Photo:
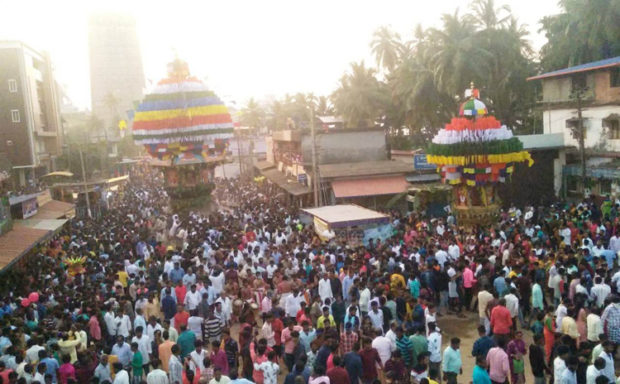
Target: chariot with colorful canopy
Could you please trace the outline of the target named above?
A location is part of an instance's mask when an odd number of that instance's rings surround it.
[[[499,215],[500,206],[496,185],[510,180],[516,163],[526,162],[530,167],[533,163],[530,153],[524,150],[522,142],[514,136],[511,130],[489,114],[485,104],[479,98],[479,92],[473,85],[465,93],[466,100],[460,107],[459,116],[452,119],[433,139],[427,150],[427,161],[436,165],[441,174],[442,182],[453,186],[453,198],[452,209],[459,224],[466,226],[491,224]]]
[[[135,143],[143,146],[151,157],[151,164],[163,170],[166,191],[170,197],[173,209],[183,211],[200,207],[206,203],[214,186],[214,167],[224,160],[228,141],[233,135],[233,122],[231,116],[223,102],[199,79],[190,75],[187,63],[177,59],[168,65],[168,76],[157,84],[138,106],[133,121],[132,132]]]

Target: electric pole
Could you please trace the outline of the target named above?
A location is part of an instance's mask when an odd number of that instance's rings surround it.
[[[578,114],[577,124],[578,136],[581,166],[581,176],[583,189],[585,194],[587,178],[586,175],[586,163],[585,140],[585,129],[583,124],[582,109],[582,95],[583,89],[579,89],[576,91],[577,109],[577,116]]]
[[[84,163],[82,150],[80,147],[79,152],[81,165],[83,184],[86,201],[87,209],[87,215],[90,219],[91,217],[91,210],[89,197],[86,179],[86,176]]]
[[[316,150],[316,138],[314,120],[314,113],[312,107],[310,107],[310,124],[311,128],[312,150],[312,159],[313,177],[312,177],[314,204],[315,208],[320,206],[319,199],[319,178],[317,161]]]

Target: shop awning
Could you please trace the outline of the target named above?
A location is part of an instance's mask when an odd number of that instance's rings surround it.
[[[390,177],[386,177],[346,180],[335,180],[331,182],[332,189],[336,198],[386,195],[402,193],[407,190],[408,184],[404,176],[394,176]]]
[[[310,188],[300,183],[296,180],[292,178],[288,177],[283,173],[276,169],[262,170],[260,173],[272,182],[276,184],[290,194],[294,196],[299,196],[307,194],[311,192]]]
[[[38,219],[51,219],[70,218],[75,216],[75,208],[74,204],[56,200],[51,200],[40,206],[39,205],[38,212],[34,217]]]
[[[15,226],[12,230],[0,237],[0,271],[16,261],[25,254],[37,244],[42,241],[46,240],[51,233],[50,231],[43,229],[39,229],[22,226]]]

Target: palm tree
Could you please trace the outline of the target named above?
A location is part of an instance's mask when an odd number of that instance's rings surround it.
[[[241,111],[240,121],[242,125],[252,128],[259,129],[263,127],[265,122],[265,111],[254,98],[250,98],[247,103],[245,107]]]
[[[382,26],[373,33],[373,39],[370,45],[372,52],[376,59],[378,68],[383,69],[388,72],[391,72],[397,64],[399,60],[400,53],[402,49],[402,45],[400,35],[390,30],[389,27]]]
[[[560,4],[565,12],[556,15],[544,17],[541,21],[542,27],[548,41],[541,49],[541,63],[544,71],[548,71],[620,55],[620,28],[618,28],[618,20],[620,20],[620,0],[561,0]]]
[[[327,96],[319,96],[316,106],[316,115],[319,116],[330,116],[334,114],[334,109],[332,104]]]
[[[387,102],[387,94],[385,85],[376,79],[376,70],[366,67],[363,62],[351,64],[351,72],[344,74],[340,80],[340,86],[331,96],[336,112],[343,116],[349,127],[372,127],[383,114],[386,108]]]
[[[453,15],[447,14],[442,15],[443,29],[430,29],[430,42],[436,47],[431,58],[432,65],[434,69],[434,76],[436,84],[441,91],[455,96],[462,93],[471,81],[479,82],[485,77],[486,63],[493,55],[475,43],[475,27],[461,18],[457,9]]]
[[[494,0],[475,0],[471,3],[470,8],[472,13],[471,16],[473,19],[475,25],[483,30],[495,30],[505,25],[510,19],[510,7],[507,5],[503,5],[496,8]]]

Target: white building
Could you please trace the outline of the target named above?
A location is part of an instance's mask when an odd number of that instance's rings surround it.
[[[564,194],[579,196],[589,192],[599,195],[620,195],[620,56],[551,72],[532,77],[527,80],[542,80],[543,99],[542,97],[544,134],[563,134],[564,145],[579,147],[577,138],[571,133],[578,125],[578,104],[575,91],[579,89],[583,90],[581,99],[583,123],[585,130],[585,145],[587,156],[587,170],[588,184],[584,187],[581,182],[581,177],[579,154],[577,150],[569,151],[563,171],[564,185]]]

